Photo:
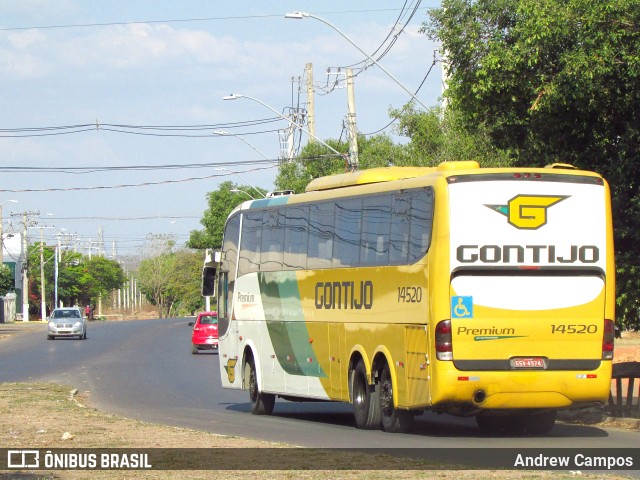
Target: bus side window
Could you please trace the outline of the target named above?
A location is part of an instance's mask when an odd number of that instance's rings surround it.
[[[411,198],[410,194],[404,193],[400,193],[395,196],[391,222],[392,227],[390,237],[390,264],[404,264],[408,262],[409,246],[409,239],[411,223],[411,219],[410,215],[411,209]]]
[[[281,271],[283,268],[283,248],[285,228],[284,227],[284,213],[282,208],[267,210],[263,212],[263,223],[261,243],[260,262],[260,271]]]
[[[389,261],[389,245],[391,225],[391,196],[387,194],[367,197],[363,198],[361,243],[360,262],[361,266],[376,266],[387,265]]]
[[[284,222],[285,235],[284,236],[284,269],[305,269],[306,265],[308,236],[309,232],[308,223],[308,206],[304,205],[294,205],[285,207],[284,212],[285,217]]]
[[[362,202],[362,198],[351,198],[337,200],[335,211],[335,229],[333,259],[333,267],[357,266],[359,262],[360,251],[361,218]]]
[[[250,211],[244,213],[239,260],[239,275],[255,272],[260,270],[261,239],[263,222],[263,211]]]
[[[309,240],[308,247],[307,268],[311,269],[316,268],[330,268],[332,263],[333,249],[334,225],[334,202],[324,202],[316,204],[309,205]]]
[[[433,191],[432,187],[422,190],[418,190],[411,193],[411,231],[409,239],[409,263],[416,262],[426,254],[430,245],[432,226],[434,204]]]

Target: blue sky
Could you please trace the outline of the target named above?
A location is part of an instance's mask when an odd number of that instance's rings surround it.
[[[272,189],[277,167],[228,164],[278,158],[281,150],[277,130],[288,124],[259,103],[246,99],[223,101],[225,94],[237,93],[254,97],[283,113],[294,104],[306,105],[306,91],[298,96],[298,80],[304,78],[305,63],[313,63],[315,85],[316,135],[322,139],[344,137],[343,123],[347,110],[346,89],[339,88],[327,93],[328,67],[343,67],[361,62],[366,58],[330,27],[315,19],[293,20],[283,18],[286,12],[307,11],[337,26],[361,48],[372,55],[390,33],[406,2],[326,1],[201,1],[3,0],[0,10],[0,204],[12,198],[20,202],[3,204],[4,232],[22,229],[11,212],[38,211],[47,243],[54,243],[56,231],[75,235],[86,244],[97,241],[100,228],[109,255],[115,245],[118,255],[136,255],[148,234],[170,234],[182,245],[192,230],[202,228],[199,221],[206,206],[206,194],[226,180]],[[412,92],[420,85],[433,61],[436,46],[418,29],[438,0],[423,1],[380,64]],[[375,132],[389,123],[388,109],[400,107],[410,99],[407,93],[375,65],[355,77],[356,122],[360,133]],[[440,63],[436,64],[417,96],[424,105],[435,106],[441,93]],[[213,128],[194,129],[198,124],[235,133],[230,136],[213,135]],[[141,129],[150,126],[182,126],[190,130]],[[40,236],[38,228],[28,230],[31,240]],[[215,170],[214,163],[223,163],[226,170]],[[66,127],[49,131],[44,127]]]

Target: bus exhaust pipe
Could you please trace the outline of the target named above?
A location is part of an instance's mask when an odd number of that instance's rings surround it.
[[[473,395],[473,403],[476,404],[481,404],[485,401],[486,397],[486,392],[483,390],[477,390]]]

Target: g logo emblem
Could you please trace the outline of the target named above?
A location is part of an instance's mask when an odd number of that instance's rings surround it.
[[[234,358],[230,358],[232,359],[229,359],[226,366],[225,367],[228,377],[228,379],[230,383],[234,383],[235,379],[235,367],[238,361]]]
[[[508,220],[508,223],[519,229],[536,230],[547,223],[547,212],[548,208],[569,197],[568,196],[552,195],[547,196],[541,195],[518,195],[509,200],[508,205],[484,205],[506,216]]]

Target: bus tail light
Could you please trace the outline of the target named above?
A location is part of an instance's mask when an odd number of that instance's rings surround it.
[[[452,329],[450,320],[442,320],[436,326],[435,333],[436,359],[444,361],[453,361],[452,342]]]
[[[604,334],[602,348],[602,359],[607,360],[613,359],[614,351],[615,325],[613,320],[606,319],[604,325]]]

